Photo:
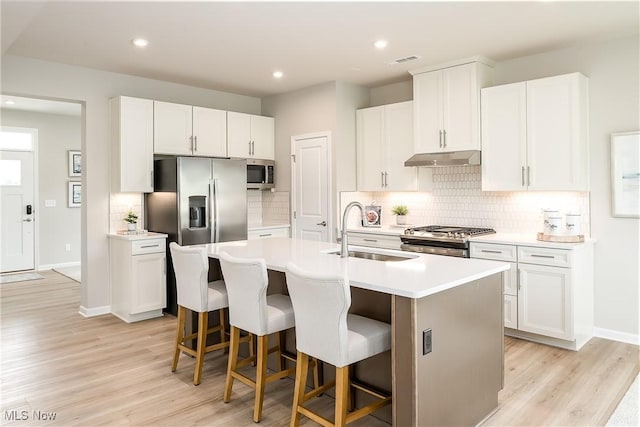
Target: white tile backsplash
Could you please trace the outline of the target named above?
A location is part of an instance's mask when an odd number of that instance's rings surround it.
[[[138,214],[138,221],[137,226],[140,230],[144,225],[143,208],[143,195],[140,193],[110,193],[110,232],[114,233],[120,230],[124,230],[127,228],[127,224],[123,219],[130,210]]]
[[[266,224],[289,224],[290,219],[289,200],[289,192],[275,192],[256,190],[248,190],[247,195],[248,221],[248,228],[257,227]]]
[[[433,189],[429,192],[349,192],[341,193],[341,210],[353,199],[368,205],[373,201],[382,206],[382,225],[395,224],[395,218],[391,212],[393,205],[404,204],[409,207],[408,223],[412,225],[450,225],[490,227],[499,232],[512,233],[530,233],[542,231],[542,210],[546,208],[555,208],[563,214],[576,211],[582,215],[582,229],[585,236],[590,234],[590,216],[589,193],[579,192],[481,192],[480,166],[456,166],[456,167],[433,168]],[[359,212],[354,210],[349,217],[348,224],[352,227],[359,223]]]

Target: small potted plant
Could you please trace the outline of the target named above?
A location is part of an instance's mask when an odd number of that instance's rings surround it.
[[[124,219],[125,222],[127,222],[127,230],[130,231],[135,231],[138,218],[138,216],[135,212],[131,211],[129,211]]]
[[[397,205],[392,207],[392,212],[395,216],[396,214],[396,223],[399,225],[404,225],[407,223],[406,216],[408,213],[408,209],[406,205]]]

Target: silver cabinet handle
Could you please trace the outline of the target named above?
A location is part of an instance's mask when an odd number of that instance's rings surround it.
[[[249,150],[248,154],[251,155],[251,150],[252,144],[251,146],[251,141],[249,141]]]
[[[150,184],[153,188],[154,184],[154,178],[153,171],[154,170],[150,171]]]
[[[255,155],[255,141],[253,141],[251,142],[252,146],[252,150],[251,154],[254,155]]]
[[[272,233],[267,233],[269,234],[260,234],[259,237],[265,237],[272,236]]]
[[[158,247],[161,245],[157,244],[153,244],[155,245],[142,245],[141,248],[151,248]]]
[[[443,146],[445,149],[447,145],[446,138],[446,130],[443,130]]]
[[[370,242],[379,242],[375,239],[370,239],[364,238],[363,241]]]
[[[530,174],[530,166],[527,166],[527,185],[529,186],[531,185]]]
[[[190,136],[189,138],[190,146],[190,150],[193,151],[193,146],[194,148],[193,141],[193,136]]]
[[[480,251],[484,253],[488,253],[501,254],[502,252],[503,251],[492,250],[488,250],[483,249]]]
[[[539,258],[554,259],[555,257],[556,256],[549,255],[545,255],[531,254],[531,257]]]
[[[443,148],[443,132],[441,129],[439,132],[439,144],[440,148]]]
[[[383,187],[385,186],[384,179],[384,172],[381,172],[381,186]]]
[[[317,223],[317,225],[321,226],[326,227],[327,225],[326,221],[323,220],[321,223]]]
[[[26,222],[32,222],[32,219],[31,218],[27,218],[22,221]]]
[[[384,172],[384,186],[387,187],[388,185],[388,172]]]
[[[197,149],[197,136],[194,136],[194,151],[197,151],[198,147]]]
[[[526,167],[522,166],[521,171],[521,178],[522,186],[525,186],[525,168]]]

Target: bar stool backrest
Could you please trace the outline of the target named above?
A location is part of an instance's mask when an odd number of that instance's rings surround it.
[[[338,367],[348,366],[348,339],[347,316],[351,303],[350,285],[346,276],[329,275],[306,272],[293,263],[289,263],[286,268],[286,277],[287,285],[294,310],[296,330],[296,344],[297,350]]]
[[[177,304],[196,312],[208,312],[208,278],[209,262],[205,247],[183,247],[172,241],[169,246],[176,278],[177,296]]]
[[[225,252],[220,252],[220,263],[227,290],[229,303],[229,323],[233,326],[260,336],[267,334],[268,319],[267,314],[267,294],[268,278],[266,264],[263,259],[248,259],[234,257]]]

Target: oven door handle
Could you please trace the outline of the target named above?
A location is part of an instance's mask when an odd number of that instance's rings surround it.
[[[443,255],[448,256],[469,258],[469,253],[467,249],[449,248],[430,246],[417,245],[407,244],[401,244],[401,250],[405,251],[421,253],[428,254]]]

